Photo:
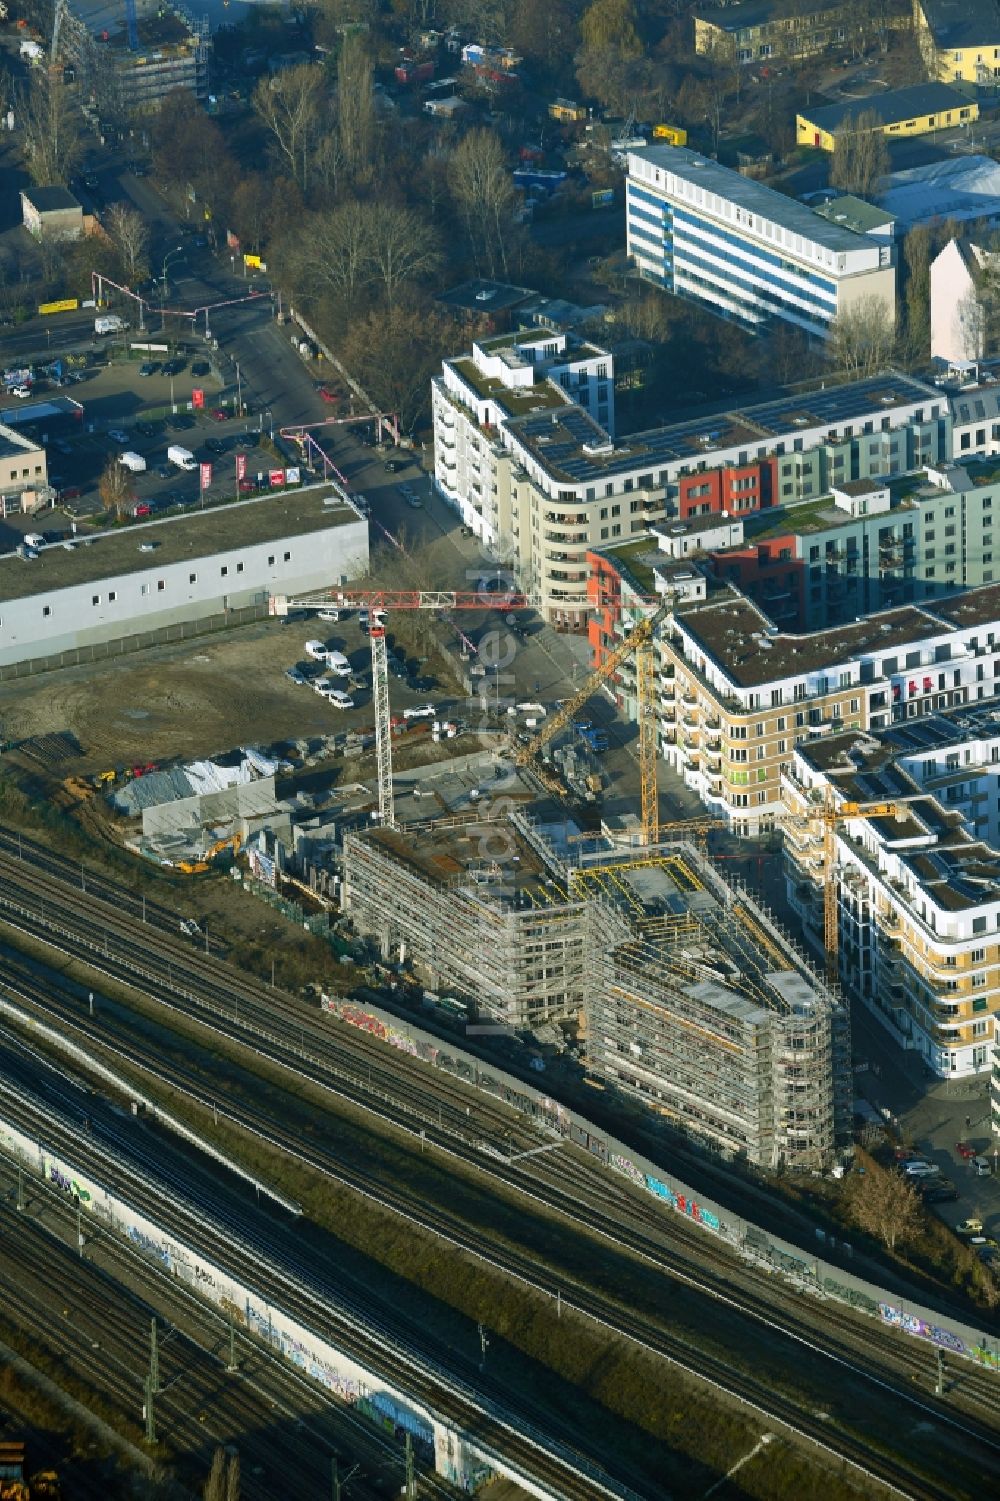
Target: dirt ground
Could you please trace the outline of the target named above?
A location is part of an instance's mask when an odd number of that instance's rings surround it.
[[[374,717],[367,691],[354,711],[342,714],[306,687],[289,683],[284,671],[302,658],[304,643],[315,631],[313,623],[269,621],[177,645],[159,647],[104,664],[67,669],[0,684],[0,736],[11,742],[63,731],[77,737],[83,755],[58,767],[59,776],[97,773],[105,768],[217,755],[244,744],[270,745],[283,740],[312,737],[373,727]],[[339,632],[356,668],[370,677],[368,650],[355,626],[346,625]],[[427,697],[436,702],[454,698],[454,688],[443,683]],[[392,684],[391,698],[416,702],[413,694]]]

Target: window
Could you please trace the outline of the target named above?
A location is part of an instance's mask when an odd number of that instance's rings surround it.
[[[94,594],[92,597],[92,606],[98,606],[101,601],[101,596],[98,594]]]
[[[108,596],[108,603],[115,602],[117,598],[117,594],[116,591],[109,591]]]
[[[220,576],[224,577],[228,576],[228,565],[222,565],[220,569]]]
[[[275,555],[269,555],[267,562],[268,562],[268,566],[273,566],[275,562]],[[192,575],[191,581],[194,582],[195,581],[195,577]]]
[[[192,572],[189,576],[189,584],[195,584],[197,581],[197,574]]]
[[[237,574],[241,574],[244,570],[244,565],[242,562],[238,562],[236,566],[236,570]]]
[[[157,591],[162,593],[165,589],[165,580],[161,579],[157,581]]]
[[[286,551],[283,555],[283,561],[288,563],[291,559],[291,553]]]
[[[42,607],[42,613],[43,617],[48,618],[51,614],[51,607],[47,605]]]

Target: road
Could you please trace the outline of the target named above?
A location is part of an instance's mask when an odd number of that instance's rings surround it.
[[[519,1148],[538,1141],[529,1125],[511,1122],[511,1112],[404,1058],[388,1055],[378,1042],[317,1021],[301,1008],[284,1025],[284,1043],[276,1029],[285,998],[266,987],[228,985],[225,1000],[212,1001],[205,988],[215,967],[183,943],[166,937],[175,919],[149,909],[144,943],[135,946],[147,966],[164,944],[174,953],[172,982],[175,992],[205,995],[193,1009],[205,1018],[207,1006],[217,1006],[214,1024],[229,1036],[240,1036],[240,1026],[252,1028],[256,1045],[305,1075],[414,1131],[418,1121],[430,1142],[505,1183],[551,1203],[562,1215],[579,1216],[581,1227],[637,1250],[672,1276],[765,1321],[771,1331],[786,1329],[795,1344],[802,1339],[852,1360],[852,1383],[869,1370],[895,1387],[899,1374],[926,1383],[927,1352],[906,1343],[835,1304],[816,1311],[797,1302],[792,1309],[779,1283],[742,1266],[726,1249],[652,1206],[584,1154],[571,1148],[507,1165],[499,1155],[484,1157],[477,1141],[512,1134]],[[81,902],[91,913],[88,929],[102,967],[115,969],[114,957],[124,949],[130,903],[122,898],[123,920],[116,924],[100,905],[76,897],[66,887],[48,920]],[[962,1378],[962,1397],[972,1403],[967,1422],[992,1424],[998,1401],[996,1380],[970,1372]],[[37,884],[32,870],[23,862],[11,868],[10,885],[20,885],[22,902]],[[255,1113],[255,1128],[274,1133],[277,1121],[263,1107]],[[631,1336],[662,1349],[636,1317]],[[344,1164],[325,1159],[319,1166],[342,1178]],[[254,989],[267,999],[268,1010],[257,1019]],[[108,959],[101,956],[100,928],[107,931]],[[512,1270],[527,1280],[530,1270],[522,1263]],[[88,943],[82,931],[73,946],[77,951]],[[905,1403],[911,1390],[904,1381],[899,1391]],[[507,1264],[500,1249],[495,1250],[497,1262]],[[336,1072],[336,1084],[320,1059]],[[73,1016],[70,1002],[63,1021]]]

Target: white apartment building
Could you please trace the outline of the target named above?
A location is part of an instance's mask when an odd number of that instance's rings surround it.
[[[911,723],[872,740],[843,735],[799,747],[783,779],[784,797],[793,815],[817,804],[890,802],[895,815],[846,817],[833,833],[838,904],[838,964],[842,984],[868,1007],[902,1047],[918,1051],[931,1069],[944,1078],[982,1074],[989,1070],[1000,1003],[1000,857],[995,846],[1000,759],[1000,736],[991,711]],[[827,876],[821,824],[791,819],[784,825],[787,890],[807,939],[819,950],[823,944],[823,883]],[[977,831],[985,825],[994,837],[984,840]]]
[[[627,541],[676,513],[683,486],[720,465],[756,471],[778,462],[779,491],[795,490],[795,498],[818,494],[824,455],[836,449],[836,473],[847,480],[871,469],[871,449],[886,450],[885,467],[893,472],[908,468],[927,435],[930,454],[947,444],[949,416],[946,399],[935,388],[893,372],[851,384],[669,425],[615,440],[599,418],[604,409],[613,422],[613,363],[610,353],[543,329],[476,343],[468,355],[446,360],[432,383],[436,485],[494,557],[515,570],[522,588],[538,596],[540,607],[552,622],[583,630],[587,611],[587,549]]]
[[[984,296],[984,274],[999,264],[997,255],[967,241],[952,238],[929,265],[930,284],[931,356],[958,367],[974,364],[986,354],[987,317]]]
[[[712,812],[730,822],[736,832],[752,834],[769,825],[786,809],[782,780],[799,748],[843,730],[865,734],[993,699],[1000,690],[1000,585],[990,585],[932,604],[891,609],[850,624],[801,635],[780,632],[760,608],[733,589],[717,594],[704,604],[678,609],[660,643],[662,753]]]
[[[815,337],[826,338],[832,319],[866,298],[876,298],[892,321],[895,317],[895,271],[892,244],[823,218],[801,203],[693,151],[664,144],[627,152],[627,249],[642,277],[670,292],[701,301],[720,314],[755,329],[775,319],[791,322]]]

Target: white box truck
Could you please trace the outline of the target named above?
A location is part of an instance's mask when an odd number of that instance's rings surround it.
[[[128,330],[129,324],[120,315],[111,314],[98,316],[94,322],[95,335],[108,335]]]
[[[182,470],[191,471],[197,467],[197,462],[193,453],[180,445],[172,444],[167,449],[167,460]]]
[[[126,451],[119,455],[119,460],[123,466],[134,473],[141,473],[146,471],[147,465],[145,458],[141,455],[133,451]]]

